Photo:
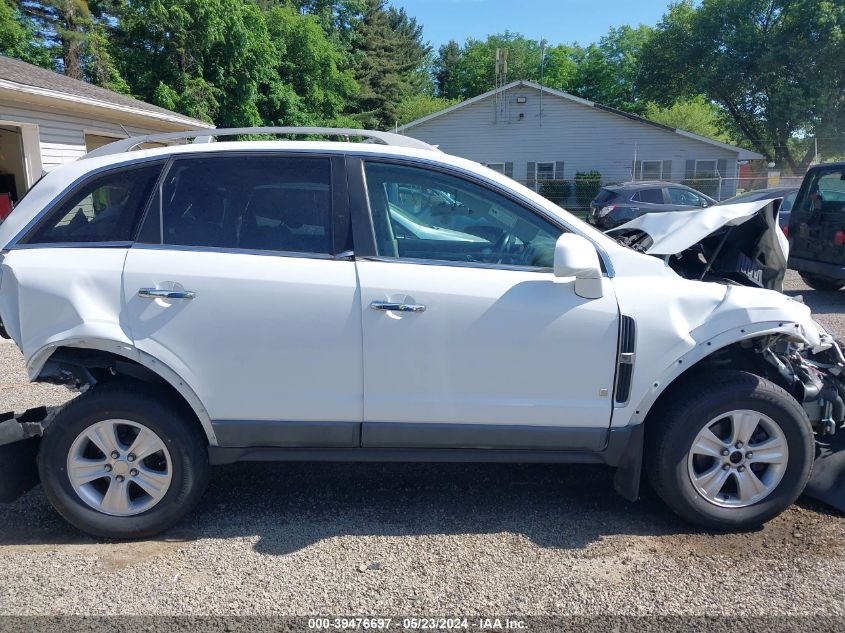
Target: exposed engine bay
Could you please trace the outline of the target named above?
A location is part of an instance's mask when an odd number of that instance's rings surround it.
[[[664,258],[669,266],[680,275],[689,279],[735,284],[781,291],[788,258],[788,243],[778,225],[779,200],[765,200],[756,202],[714,206],[703,210],[646,214],[606,233],[620,243],[637,251]]]
[[[768,289],[782,292],[788,257],[788,242],[778,225],[779,199],[731,205],[717,205],[704,210],[646,214],[606,233],[624,246],[662,259],[679,275],[688,279]],[[842,350],[845,343],[837,341],[817,323],[822,343],[813,347],[800,339],[781,334],[747,341],[713,355],[711,366],[725,365],[740,368],[749,364],[788,391],[804,408],[816,434],[817,452],[813,474],[806,490],[808,494],[845,512],[845,357]]]

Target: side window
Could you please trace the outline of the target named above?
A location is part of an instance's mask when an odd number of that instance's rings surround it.
[[[704,200],[694,193],[684,189],[675,187],[668,188],[670,199],[673,204],[688,206],[702,206]]]
[[[175,161],[165,178],[161,193],[161,232],[165,244],[178,245],[325,254],[331,253],[331,164],[329,158],[308,158],[273,156],[233,156],[187,159]]]
[[[135,229],[161,169],[161,164],[133,168],[121,169],[95,177],[72,194],[47,216],[23,242],[32,244],[69,242],[76,243],[123,242],[132,240]]]
[[[365,164],[366,182],[379,256],[431,260],[541,267],[552,267],[555,242],[563,231],[529,210],[490,190],[456,177],[422,168],[368,161]]]
[[[658,188],[652,189],[644,189],[636,193],[632,199],[632,200],[645,203],[656,204],[664,204],[662,189]]]

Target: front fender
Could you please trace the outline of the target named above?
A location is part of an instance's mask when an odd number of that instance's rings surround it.
[[[796,338],[811,347],[817,342],[815,336],[807,335],[801,323],[785,321],[772,321],[734,327],[710,338],[702,340],[692,349],[663,368],[660,372],[656,373],[650,389],[645,394],[636,404],[629,424],[639,424],[644,421],[656,401],[675,380],[688,369],[720,349],[742,341],[770,335],[781,334]]]

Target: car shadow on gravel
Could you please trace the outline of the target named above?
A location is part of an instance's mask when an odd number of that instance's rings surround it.
[[[245,463],[215,468],[209,488],[198,507],[182,522],[156,540],[164,542],[258,536],[255,550],[266,555],[283,555],[300,550],[322,540],[340,536],[407,536],[511,533],[523,535],[541,547],[575,549],[612,535],[674,535],[699,532],[673,515],[647,491],[638,503],[629,503],[615,493],[612,484],[613,471],[607,467],[578,465],[452,464]],[[69,527],[50,507],[39,487],[9,506],[0,506],[0,545],[90,544],[98,542]]]

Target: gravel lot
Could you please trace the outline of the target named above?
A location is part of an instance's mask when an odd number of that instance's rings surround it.
[[[49,507],[39,487],[12,505],[0,506],[0,614],[265,614],[428,615],[475,614],[766,615],[845,615],[845,521],[841,515],[805,499],[758,532],[715,536],[697,531],[669,514],[653,497],[632,505],[613,494],[610,469],[583,466],[294,464],[243,464],[218,469],[200,506],[184,523],[157,540],[129,543],[96,542],[67,526]],[[65,389],[28,385],[17,349],[5,342],[0,347],[0,411],[66,399]],[[845,335],[845,294],[809,291],[794,274],[789,275],[790,294],[802,294],[830,330]]]

